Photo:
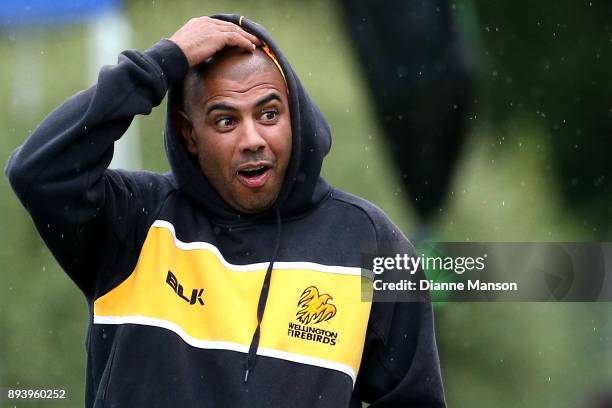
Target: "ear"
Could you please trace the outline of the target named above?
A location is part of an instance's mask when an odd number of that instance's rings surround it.
[[[196,135],[191,121],[187,114],[181,110],[179,110],[180,129],[181,135],[185,143],[185,145],[189,153],[193,155],[197,155],[198,151],[197,150]]]

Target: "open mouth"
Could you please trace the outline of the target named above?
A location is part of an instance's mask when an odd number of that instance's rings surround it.
[[[256,167],[244,169],[239,171],[239,175],[240,174],[245,177],[250,178],[256,177],[261,175],[270,169],[268,167],[261,165]]]
[[[239,179],[241,183],[250,188],[258,188],[263,186],[268,179],[270,175],[271,166],[267,164],[260,164],[256,165],[243,166],[245,167],[239,169],[237,174]]]

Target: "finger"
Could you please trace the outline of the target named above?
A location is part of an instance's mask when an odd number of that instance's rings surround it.
[[[259,38],[243,29],[243,28],[236,26],[235,26],[237,30],[238,33],[244,36],[250,41],[256,45],[261,45],[261,40],[260,42]]]
[[[221,31],[226,32],[230,32],[237,33],[241,35],[251,42],[256,45],[261,45],[261,40],[252,34],[236,25],[231,23],[226,23],[229,25],[225,25],[221,27]]]
[[[246,30],[241,30],[244,34],[242,35],[246,35],[246,38],[253,43],[258,46],[261,46],[262,44],[261,40],[256,36],[247,32]]]
[[[226,46],[234,46],[242,48],[249,51],[254,51],[256,47],[254,43],[245,37],[238,33],[234,32],[226,34],[226,40],[225,42]]]
[[[250,41],[256,45],[261,45],[261,40],[256,36],[248,32],[242,28],[232,23],[227,22],[219,20],[222,31],[236,32],[246,37]]]
[[[233,23],[226,21],[214,18],[210,19],[213,21],[218,25],[222,26],[226,26],[230,27],[232,26],[237,27],[237,25]]]

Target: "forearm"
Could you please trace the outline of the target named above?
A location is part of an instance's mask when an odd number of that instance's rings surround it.
[[[86,295],[92,295],[95,284],[97,266],[105,251],[122,244],[122,240],[140,212],[133,210],[141,200],[138,188],[131,178],[106,169],[112,159],[113,143],[123,135],[135,115],[148,113],[161,102],[170,84],[179,79],[187,70],[186,59],[178,47],[166,39],[143,53],[132,51],[125,52],[116,66],[102,68],[96,85],[71,97],[49,115],[14,153],[9,160],[6,171],[13,189],[30,214],[41,236],[62,267]]]
[[[370,340],[373,347],[371,358],[364,369],[371,371],[370,378],[359,384],[360,391],[367,401],[371,403],[371,407],[390,407],[394,406],[438,408],[446,407],[434,330],[432,308],[431,304],[423,302],[408,302],[388,305],[392,312],[393,318],[386,332],[381,328],[377,329]]]
[[[363,358],[355,388],[355,392],[363,401],[371,403],[371,407],[391,407],[398,406],[413,407],[442,408],[446,407],[435,335],[432,305],[428,294],[424,293],[417,297],[378,292],[374,296],[365,342]],[[378,239],[378,255],[382,257],[401,255],[416,257],[416,250],[396,226],[382,228],[383,223],[379,221],[377,233]],[[395,282],[402,276],[389,270],[378,276],[381,279]],[[425,278],[422,268],[418,268],[412,276],[416,280]]]
[[[102,185],[101,180],[108,165],[112,159],[113,143],[123,135],[135,115],[148,113],[161,102],[169,85],[174,81],[181,78],[187,71],[186,59],[178,47],[168,40],[163,40],[145,52],[127,51],[121,55],[119,65],[103,67],[97,84],[71,97],[44,119],[24,144],[13,153],[6,168],[6,172],[15,191],[28,210],[46,196],[52,195],[53,199],[82,200],[82,205],[95,209],[103,205],[104,195],[100,189]]]

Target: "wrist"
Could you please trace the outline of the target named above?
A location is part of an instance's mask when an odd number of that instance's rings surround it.
[[[187,73],[189,67],[189,63],[185,54],[177,44],[171,40],[167,39],[162,39],[144,52],[148,56],[155,60],[160,67],[166,78],[166,81],[169,87],[174,83],[183,79]]]

